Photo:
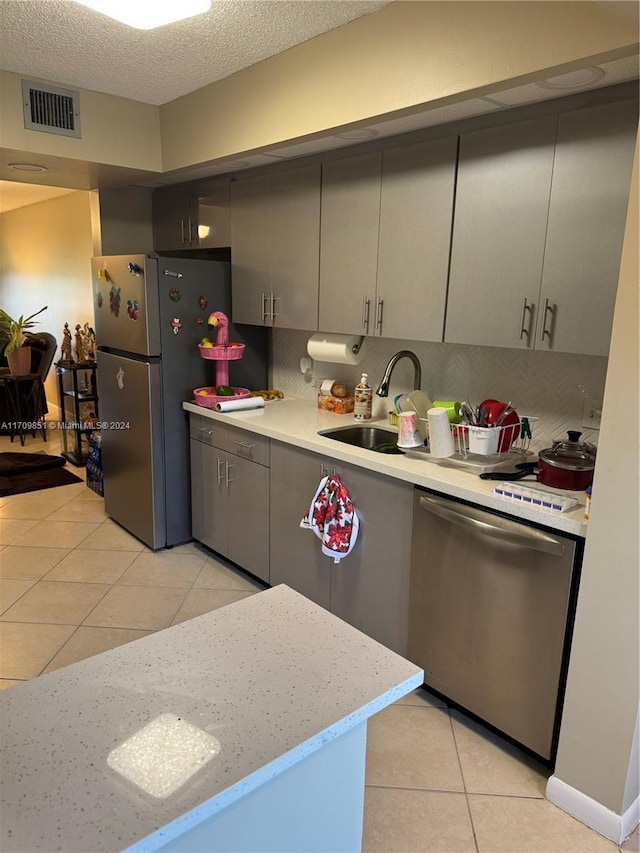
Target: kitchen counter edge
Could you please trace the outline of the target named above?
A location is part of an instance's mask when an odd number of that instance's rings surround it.
[[[183,410],[211,419],[328,457],[447,495],[464,500],[561,532],[584,538],[589,527],[583,517],[585,500],[581,493],[569,492],[565,494],[580,500],[578,507],[563,513],[542,511],[495,497],[492,493],[496,482],[481,480],[478,475],[467,469],[406,456],[383,454],[345,444],[318,434],[322,430],[355,424],[353,415],[338,415],[318,409],[313,402],[293,397],[265,403],[264,408],[224,413],[189,402],[183,402]],[[378,419],[366,423],[398,432],[385,421]],[[544,486],[532,484],[543,490]]]

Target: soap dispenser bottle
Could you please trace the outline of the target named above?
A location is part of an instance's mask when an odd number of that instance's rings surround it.
[[[372,403],[373,389],[368,383],[368,375],[363,372],[360,382],[355,386],[354,403],[354,420],[359,421],[370,420],[372,416]]]

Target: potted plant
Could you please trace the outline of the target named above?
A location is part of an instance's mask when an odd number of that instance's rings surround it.
[[[6,311],[0,308],[0,345],[4,344],[4,350],[12,375],[24,375],[30,373],[31,361],[31,346],[24,346],[27,339],[26,332],[35,325],[34,318],[46,310],[48,306],[44,307],[26,318],[22,315],[17,319],[12,318]]]

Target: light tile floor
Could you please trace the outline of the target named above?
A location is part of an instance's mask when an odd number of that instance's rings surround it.
[[[265,587],[196,544],[189,544],[155,554],[106,517],[102,499],[82,483],[0,499],[0,686],[6,688],[245,597]],[[614,853],[617,847],[543,799],[548,771],[518,750],[420,689],[374,717],[369,723],[363,850],[368,852],[503,853]],[[26,439],[25,448],[0,436],[0,450],[61,452],[54,433],[45,445],[39,437]],[[639,850],[638,829],[621,848],[626,853]],[[84,468],[68,468],[84,479]]]

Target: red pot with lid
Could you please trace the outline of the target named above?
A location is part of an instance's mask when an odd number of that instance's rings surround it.
[[[484,473],[479,476],[483,479],[510,480],[518,480],[535,473],[537,481],[552,488],[578,491],[582,491],[592,484],[596,458],[595,446],[580,441],[581,432],[569,430],[567,439],[553,441],[553,446],[540,451],[537,463],[523,463],[516,465],[517,473],[511,475],[499,472]]]

